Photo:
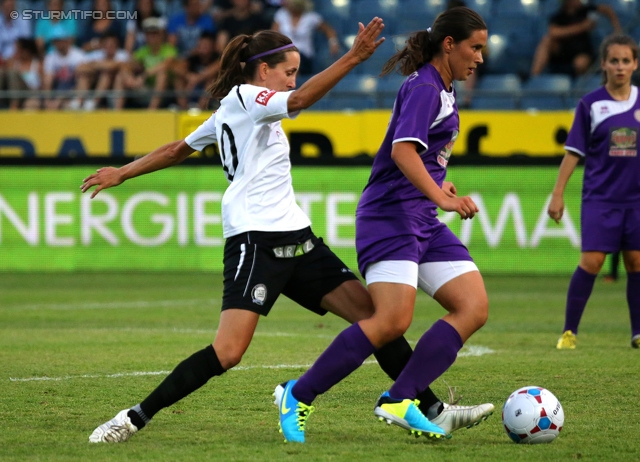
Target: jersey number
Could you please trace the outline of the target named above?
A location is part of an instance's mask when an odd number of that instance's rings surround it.
[[[233,181],[238,164],[237,148],[232,130],[227,124],[222,124],[223,135],[220,144],[220,153],[224,172],[229,182]],[[228,139],[230,153],[227,152],[227,147],[225,141],[225,134]]]

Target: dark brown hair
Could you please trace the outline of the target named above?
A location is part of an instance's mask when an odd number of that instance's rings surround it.
[[[606,37],[602,42],[600,46],[600,55],[602,62],[607,60],[609,49],[612,45],[619,45],[628,46],[632,52],[633,59],[637,61],[639,54],[639,47],[637,42],[630,36],[623,34],[613,34]],[[606,85],[607,81],[606,73],[603,69],[602,74],[602,83]]]
[[[429,30],[422,30],[411,35],[407,41],[405,47],[394,54],[383,67],[381,74],[383,76],[389,74],[399,65],[399,73],[406,76],[413,73],[442,52],[442,43],[446,37],[451,36],[456,43],[466,40],[477,30],[487,30],[487,26],[481,16],[476,12],[466,7],[453,7],[439,14]]]
[[[267,55],[251,61],[246,61],[253,56],[293,43],[290,38],[278,32],[269,30],[264,30],[252,35],[239,35],[232,39],[225,48],[222,55],[220,70],[216,79],[207,90],[214,98],[224,98],[234,86],[244,83],[253,78],[260,63],[265,61],[271,69],[286,59],[285,54],[292,51],[298,51],[295,46],[282,51]]]

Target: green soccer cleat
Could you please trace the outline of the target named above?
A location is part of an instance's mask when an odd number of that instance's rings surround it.
[[[636,349],[640,348],[640,334],[637,334],[633,336],[631,340],[631,344],[632,348],[636,348]]]
[[[443,436],[448,437],[447,432],[437,425],[429,421],[420,410],[418,407],[420,401],[407,399],[401,400],[391,398],[388,392],[384,392],[379,399],[374,410],[375,415],[379,421],[385,421],[389,424],[393,424],[410,431],[410,433],[419,436],[423,434],[428,437],[439,438]]]
[[[559,349],[576,349],[577,337],[571,330],[566,330],[563,334],[558,340],[556,348]]]

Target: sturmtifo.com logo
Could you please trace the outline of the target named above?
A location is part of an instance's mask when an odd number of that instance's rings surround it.
[[[124,11],[120,10],[109,10],[105,11],[72,9],[67,11],[49,11],[25,9],[20,12],[15,10],[10,13],[11,19],[15,20],[19,17],[26,20],[50,19],[61,20],[69,19],[82,20],[91,19],[95,20],[104,19],[113,19],[122,20],[137,19],[137,12]]]

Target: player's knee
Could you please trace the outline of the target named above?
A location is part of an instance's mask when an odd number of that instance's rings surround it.
[[[236,366],[241,362],[245,350],[240,349],[226,348],[221,350],[216,349],[219,361],[224,370],[228,370]]]

